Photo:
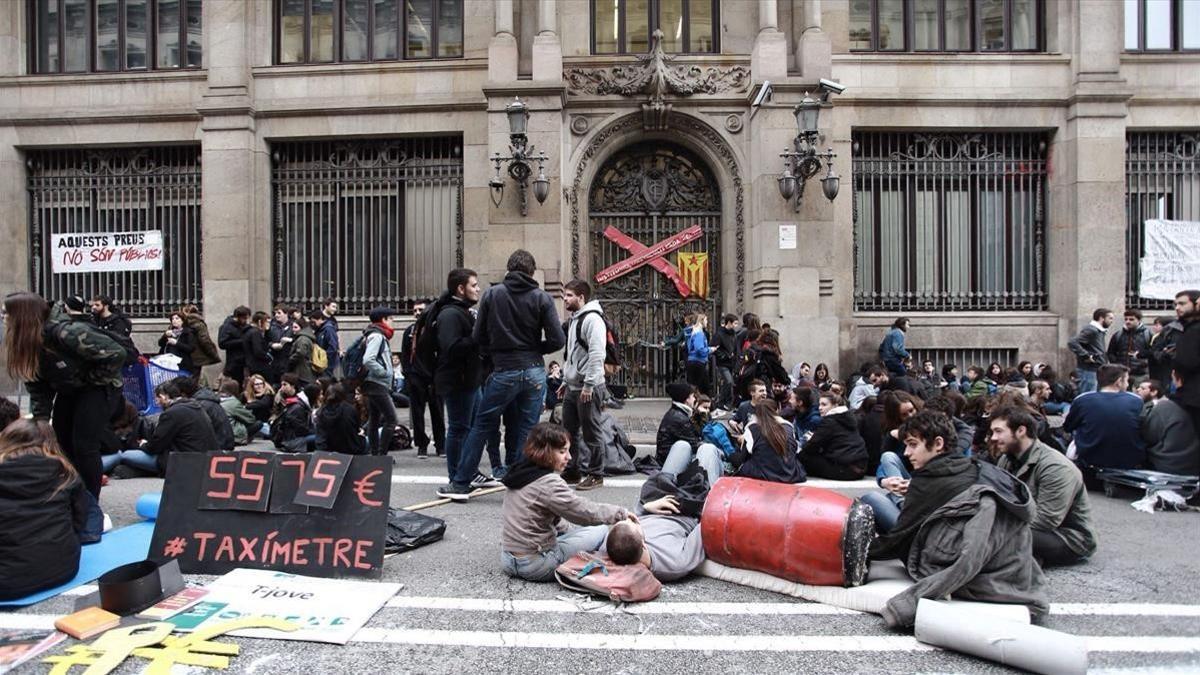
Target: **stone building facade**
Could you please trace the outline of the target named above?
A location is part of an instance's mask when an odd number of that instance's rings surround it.
[[[1156,41],[1161,19],[1140,0],[913,0],[409,0],[393,36],[397,2],[341,0],[159,0],[145,17],[160,30],[147,42],[136,0],[13,0],[0,7],[0,197],[8,246],[0,250],[0,284],[52,294],[75,283],[125,299],[148,337],[158,333],[164,308],[186,301],[199,303],[213,328],[237,305],[312,304],[330,294],[348,306],[346,331],[369,303],[403,304],[437,291],[448,267],[465,263],[493,283],[517,246],[534,252],[549,290],[629,256],[603,234],[611,226],[646,247],[697,223],[703,233],[681,249],[704,270],[705,294],[684,299],[662,271],[645,267],[601,287],[630,340],[644,392],[669,359],[652,350],[685,310],[755,312],[781,330],[786,360],[831,363],[843,374],[873,354],[885,328],[901,313],[913,319],[909,343],[942,360],[1023,359],[1067,365],[1065,342],[1096,306],[1155,305],[1136,296],[1137,224],[1144,216],[1199,220],[1200,56],[1186,3],[1174,3],[1167,48]],[[118,278],[53,275],[46,245],[50,232],[154,229],[168,232],[169,270]],[[778,180],[798,129],[793,110],[806,96],[822,100],[818,146],[832,149],[840,193],[829,202],[814,175],[798,204],[781,198]],[[494,154],[511,146],[506,107],[517,97],[529,107],[528,141],[546,156],[547,198],[521,212],[519,188],[506,172],[498,206],[493,200]],[[47,14],[46,1],[62,15],[77,1],[91,27],[94,56],[73,57],[66,44],[72,17]],[[111,9],[125,24],[112,38],[127,60],[106,69],[99,24]],[[653,27],[665,30],[659,62],[650,54]],[[360,14],[375,40],[347,28]],[[825,96],[820,79],[841,83],[846,91]],[[145,67],[144,47],[167,68]],[[60,72],[74,57],[86,72]]]

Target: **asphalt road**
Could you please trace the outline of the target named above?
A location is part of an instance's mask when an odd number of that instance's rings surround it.
[[[700,577],[666,585],[661,597],[633,614],[578,600],[554,584],[534,584],[510,579],[499,570],[499,516],[502,493],[425,511],[448,521],[446,536],[441,542],[386,560],[384,579],[405,585],[391,605],[380,611],[348,646],[237,638],[243,649],[226,673],[393,673],[534,672],[557,673],[838,672],[1010,672],[1006,668],[955,653],[920,648],[908,634],[888,630],[878,616],[848,612],[830,613],[787,597]],[[1110,499],[1093,492],[1091,501],[1101,537],[1101,548],[1090,564],[1048,572],[1051,602],[1057,604],[1044,626],[1091,638],[1093,671],[1200,673],[1200,513],[1141,513],[1128,506],[1132,498]],[[435,458],[419,460],[409,451],[398,453],[391,502],[397,508],[433,499],[437,480],[445,475],[445,466]],[[138,495],[160,489],[160,479],[113,480],[102,494],[102,505],[118,526],[137,520],[132,507]],[[17,612],[0,612],[0,627],[42,624],[70,611],[74,597],[59,597]],[[637,487],[607,486],[590,494],[593,499],[633,506]],[[131,658],[116,673],[140,673],[146,662]],[[47,665],[24,668],[26,672],[47,672]]]

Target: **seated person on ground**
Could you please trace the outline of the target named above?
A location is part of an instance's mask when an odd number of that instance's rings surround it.
[[[1080,562],[1094,554],[1097,542],[1091,523],[1088,496],[1079,469],[1062,454],[1042,442],[1034,435],[1037,423],[1029,412],[1021,408],[1011,406],[997,408],[990,415],[991,443],[994,448],[993,455],[998,457],[997,466],[1013,474],[1028,487],[1036,507],[1036,514],[1031,524],[1034,556],[1043,568]]]
[[[300,385],[299,378],[293,373],[287,373],[282,376],[279,391],[284,409],[272,423],[272,440],[276,448],[292,452],[307,452],[309,440],[314,440],[311,416],[311,407],[306,397],[299,391]]]
[[[753,413],[754,406],[768,397],[768,393],[766,385],[762,380],[754,379],[747,384],[748,389],[749,399],[740,403],[735,412],[732,419],[740,425],[745,426]]]
[[[236,380],[226,379],[219,385],[219,395],[220,405],[229,419],[233,434],[235,444],[243,446],[249,443],[261,429],[263,425],[248,408],[244,405],[239,397],[240,387]]]
[[[588,501],[570,488],[560,475],[570,460],[570,436],[563,427],[550,423],[539,423],[530,431],[521,459],[512,465],[502,481],[507,488],[502,508],[501,565],[507,575],[533,581],[550,581],[557,567],[578,552],[598,550],[603,543],[610,525],[628,519],[636,521],[636,516],[621,507]],[[567,530],[564,520],[584,527]]]
[[[234,434],[229,416],[225,411],[217,394],[208,388],[200,386],[197,379],[192,377],[179,378],[179,388],[183,395],[199,403],[209,420],[217,441],[217,450],[226,451],[233,450],[235,443]]]
[[[323,405],[317,414],[315,448],[318,452],[338,452],[355,455],[367,454],[366,436],[359,420],[359,414],[351,399],[352,393],[347,384],[334,384],[328,390]]]
[[[895,526],[900,514],[911,478],[911,466],[905,458],[893,452],[887,452],[882,455],[880,464],[876,472],[877,483],[885,492],[869,492],[859,497],[862,502],[872,507],[877,533],[889,533]]]
[[[972,442],[976,429],[961,418],[967,402],[962,395],[954,391],[945,391],[925,401],[924,409],[943,413],[948,416],[954,426],[957,438],[956,450],[967,456],[972,455]]]
[[[919,598],[939,599],[951,596],[965,600],[1026,604],[1036,619],[1048,611],[1044,576],[1033,558],[1030,524],[1036,516],[1036,507],[1027,487],[1012,475],[996,467],[953,451],[956,441],[954,429],[945,414],[929,411],[916,414],[899,427],[905,446],[905,454],[914,468],[898,523],[892,531],[873,540],[870,550],[871,559],[900,559],[917,583],[888,601],[882,615],[890,627],[910,627],[914,622]]]
[[[269,439],[270,431],[269,423],[274,411],[275,396],[276,392],[262,375],[254,374],[247,378],[243,394],[246,407],[253,413],[256,419],[263,423],[262,435]]]
[[[3,513],[4,526],[0,528],[0,600],[11,600],[62,584],[73,578],[78,571],[81,542],[80,534],[84,532],[90,500],[74,468],[60,450],[53,430],[47,423],[30,420],[17,420],[9,423],[0,434],[0,509]]]
[[[155,387],[155,401],[163,410],[149,438],[142,441],[138,449],[125,450],[115,454],[102,457],[105,471],[112,471],[118,464],[158,475],[164,475],[171,452],[212,452],[217,450],[217,443],[209,418],[198,402],[185,397],[179,385],[181,378],[174,378]]]
[[[638,505],[639,521],[621,521],[610,528],[602,551],[615,563],[623,565],[642,564],[660,581],[672,581],[685,577],[703,563],[705,556],[698,519],[680,515],[678,501],[673,497],[668,496]]]
[[[801,448],[807,442],[821,422],[822,416],[819,407],[819,395],[822,391],[814,387],[801,386],[795,388],[792,393],[792,397],[794,404],[794,426]]]
[[[730,459],[737,476],[782,483],[799,483],[806,481],[806,475],[798,454],[798,443],[792,425],[778,416],[778,407],[774,400],[764,399],[757,404],[742,437],[741,447]]]
[[[822,419],[813,432],[811,438],[803,445],[800,458],[807,473],[811,476],[836,480],[858,480],[866,473],[868,455],[865,442],[859,432],[857,418],[844,404],[840,396],[826,392],[820,395],[818,407]]]
[[[1106,364],[1096,371],[1098,391],[1082,394],[1074,400],[1063,425],[1065,431],[1072,433],[1075,450],[1074,459],[1086,472],[1090,468],[1134,469],[1143,466],[1145,459],[1144,445],[1139,428],[1143,402],[1139,396],[1128,391],[1129,370],[1124,365]]]
[[[1200,436],[1195,429],[1188,412],[1174,400],[1162,396],[1161,389],[1152,381],[1143,382],[1138,388],[1146,387],[1153,389],[1153,397],[1148,408],[1144,410],[1141,425],[1141,435],[1146,445],[1146,463],[1150,469],[1166,473],[1191,476],[1200,475]]]
[[[701,435],[701,428],[694,423],[696,393],[692,386],[685,383],[672,383],[667,385],[666,390],[672,402],[660,422],[656,438],[656,459],[662,467],[676,444],[686,444],[691,453],[698,452],[701,446],[705,444]]]
[[[0,430],[2,430],[10,424],[20,418],[21,414],[19,406],[10,399],[6,397],[0,397]]]

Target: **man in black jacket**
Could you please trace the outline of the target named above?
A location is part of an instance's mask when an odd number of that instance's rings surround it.
[[[656,458],[661,466],[665,462],[674,444],[681,441],[687,442],[694,453],[703,442],[700,431],[695,425],[692,420],[695,391],[691,385],[684,383],[672,383],[667,385],[666,390],[672,402],[660,422],[656,438]]]
[[[226,355],[223,373],[226,377],[242,383],[247,363],[244,339],[246,334],[250,329],[251,310],[244,306],[239,306],[234,311],[232,315],[225,320],[218,333],[218,346],[225,351]]]
[[[419,302],[413,306],[413,323],[408,326],[403,333],[401,345],[401,369],[404,377],[405,391],[409,398],[410,405],[409,412],[418,458],[427,458],[430,437],[425,430],[425,411],[428,406],[433,441],[437,457],[444,454],[446,430],[443,414],[443,402],[434,390],[432,373],[427,372],[426,367],[417,360],[413,340],[414,333],[423,313],[427,310],[427,303]]]
[[[518,249],[509,258],[503,283],[492,286],[480,298],[473,334],[482,356],[490,361],[493,371],[485,383],[473,424],[464,444],[457,471],[451,485],[438,493],[444,497],[465,499],[471,492],[485,444],[497,430],[504,410],[514,401],[518,407],[518,427],[514,435],[515,447],[522,448],[529,431],[538,422],[545,400],[545,372],[543,355],[560,351],[565,346],[565,336],[554,302],[533,277],[537,262],[528,251]]]
[[[1178,293],[1175,298],[1176,315],[1183,324],[1183,331],[1177,341],[1173,364],[1177,387],[1176,391],[1172,398],[1188,411],[1196,431],[1200,436],[1200,290],[1189,289]]]
[[[432,330],[436,331],[437,348],[432,387],[444,404],[448,423],[444,441],[448,476],[452,484],[462,459],[463,445],[472,426],[480,395],[481,364],[477,344],[473,336],[474,320],[470,310],[479,299],[480,291],[476,272],[469,269],[455,269],[450,272],[447,279],[447,289],[434,306],[426,310],[433,313],[426,320],[432,319]],[[416,357],[417,365],[422,371],[428,367]],[[435,419],[435,424],[440,424],[440,417]]]
[[[165,474],[170,452],[210,452],[216,450],[217,442],[208,418],[199,403],[184,396],[177,378],[159,385],[155,391],[156,400],[164,410],[161,414],[150,438],[142,442],[141,449],[146,455],[154,456],[159,474]],[[121,461],[139,468],[147,468],[137,463],[136,458],[125,456],[135,451],[121,453]]]
[[[1108,362],[1126,366],[1130,371],[1131,385],[1135,386],[1147,377],[1149,360],[1151,355],[1150,345],[1152,337],[1150,329],[1142,323],[1142,314],[1138,309],[1130,308],[1125,310],[1123,317],[1124,326],[1110,341],[1107,350]]]
[[[200,386],[196,377],[177,378],[177,385],[182,395],[197,402],[203,409],[213,431],[216,443],[211,450],[232,451],[235,445],[235,441],[231,422],[228,415],[221,405],[219,396],[211,390]]]
[[[1105,308],[1098,308],[1093,313],[1091,323],[1081,329],[1078,334],[1068,341],[1068,348],[1076,356],[1079,381],[1079,394],[1096,391],[1098,387],[1096,373],[1099,367],[1107,363],[1105,344],[1105,337],[1114,320],[1113,312]]]
[[[733,404],[734,382],[734,371],[737,362],[738,348],[737,331],[738,319],[736,315],[727,312],[722,318],[721,326],[716,330],[716,348],[715,359],[717,368],[719,383],[716,407],[730,409]]]
[[[1149,373],[1150,379],[1155,380],[1165,387],[1170,388],[1172,380],[1173,362],[1177,341],[1183,330],[1183,325],[1179,320],[1172,317],[1161,316],[1155,318],[1150,345],[1150,354]]]
[[[114,306],[111,297],[104,295],[96,295],[91,300],[91,311],[96,325],[106,331],[128,337],[132,332],[132,322],[127,316]]]

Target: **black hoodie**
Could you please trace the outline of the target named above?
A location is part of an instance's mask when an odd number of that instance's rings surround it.
[[[830,462],[844,466],[860,464],[864,466],[868,463],[868,455],[865,441],[859,431],[858,419],[853,412],[844,411],[826,415],[816,427],[811,437],[802,447],[802,459],[806,456],[819,455],[824,457]]]
[[[473,334],[483,356],[490,358],[494,371],[520,370],[544,366],[543,355],[561,350],[565,344],[565,336],[553,300],[530,275],[511,270],[505,277],[503,283],[492,286],[481,297]]]
[[[217,444],[216,450],[233,451],[235,444],[235,439],[230,418],[221,405],[219,396],[214,392],[206,388],[201,388],[194,393],[191,398],[198,403],[205,413],[211,425]]]
[[[361,428],[357,410],[349,401],[341,401],[335,404],[327,404],[317,412],[315,449],[319,452],[337,452],[345,454],[358,455],[367,454],[366,437],[359,433]]]
[[[436,323],[438,350],[434,379],[435,390],[440,394],[472,390],[480,386],[482,366],[476,341],[472,334],[475,321],[469,311],[473,303],[449,294],[444,294],[436,306]]]
[[[508,490],[518,490],[551,473],[549,469],[544,468],[532,463],[527,459],[523,458],[511,466],[505,476],[501,481]]]
[[[86,493],[78,479],[59,491],[55,492],[63,477],[63,467],[59,460],[44,456],[24,456],[0,462],[0,510],[4,524],[0,529],[0,600],[16,599],[64,583],[74,577],[78,570],[80,555],[80,544],[78,533],[84,529],[89,502]]]

